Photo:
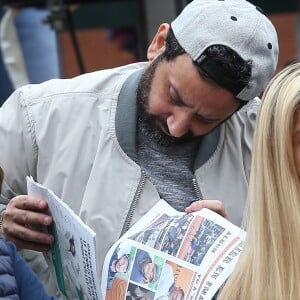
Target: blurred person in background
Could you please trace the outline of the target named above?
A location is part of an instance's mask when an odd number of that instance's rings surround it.
[[[45,8],[41,7],[19,6],[14,8],[12,0],[11,6],[7,6],[1,7],[0,12],[1,19],[0,26],[0,96],[0,106],[10,95],[14,90],[28,83],[40,83],[49,79],[60,77],[60,64],[59,59],[58,44],[55,31],[51,28],[50,24],[45,22],[50,12]]]

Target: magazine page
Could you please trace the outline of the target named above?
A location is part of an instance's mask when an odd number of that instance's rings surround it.
[[[190,214],[177,212],[162,199],[120,239],[113,246],[106,255],[102,274],[101,289],[103,299],[109,300],[122,299],[136,299],[140,297],[153,300],[158,299],[211,299],[232,272],[241,251],[245,237],[245,232],[219,215],[207,209]]]
[[[55,272],[59,289],[65,296],[68,299],[92,300],[101,299],[98,276],[97,275],[95,250],[96,252],[95,241],[95,233],[86,225],[82,221],[74,212],[51,191],[38,183],[34,182],[32,178],[27,177],[27,183],[28,195],[39,197],[47,201],[49,213],[53,219],[53,223],[50,230],[54,237],[54,243],[52,244],[50,253],[46,254],[48,262],[50,262],[50,266]]]

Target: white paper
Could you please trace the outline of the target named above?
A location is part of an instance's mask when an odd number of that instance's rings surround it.
[[[75,299],[94,300],[101,299],[100,292],[95,252],[96,251],[95,240],[95,233],[61,200],[50,190],[43,186],[35,182],[29,177],[27,177],[27,183],[28,195],[36,196],[47,201],[49,213],[53,219],[53,226],[49,229],[55,239],[50,252],[46,255],[51,268],[56,275],[58,287],[67,299]]]
[[[117,242],[111,248],[106,257],[102,274],[101,288],[103,299],[109,300],[122,299],[138,293],[152,299],[169,299],[171,293],[184,293],[184,299],[211,299],[232,272],[240,254],[245,236],[245,232],[219,215],[207,209],[190,214],[180,213],[175,210],[162,199]],[[152,276],[152,281],[148,281],[142,276],[141,265],[144,258],[155,264],[155,276]],[[123,270],[116,272],[112,264],[122,256]],[[123,268],[126,262],[124,255],[128,257],[128,269]]]

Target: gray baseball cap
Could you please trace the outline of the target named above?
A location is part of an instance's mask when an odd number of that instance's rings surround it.
[[[263,91],[274,73],[277,65],[278,57],[278,40],[276,30],[271,22],[261,11],[261,10],[249,2],[244,0],[194,0],[184,8],[181,13],[171,24],[174,34],[179,43],[195,62],[201,60],[201,56],[206,49],[213,45],[223,45],[233,49],[243,60],[251,60],[252,64],[251,76],[249,82],[235,97],[245,101],[249,101]]]

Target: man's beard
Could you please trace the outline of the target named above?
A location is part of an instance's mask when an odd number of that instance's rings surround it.
[[[186,143],[190,141],[194,141],[200,137],[194,136],[190,131],[181,137],[177,138],[170,135],[169,129],[166,121],[163,117],[152,114],[148,112],[149,104],[149,97],[154,76],[158,65],[164,61],[163,56],[159,56],[161,57],[156,58],[145,71],[140,80],[138,85],[137,92],[137,97],[138,119],[143,125],[147,129],[146,133],[149,138],[154,140],[160,145],[165,146],[169,146]],[[168,134],[164,133],[167,132]]]

